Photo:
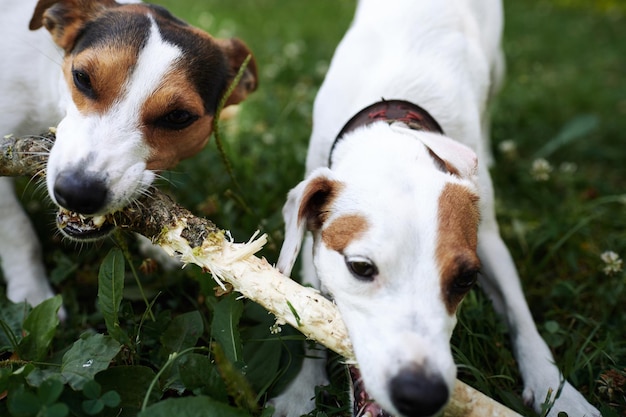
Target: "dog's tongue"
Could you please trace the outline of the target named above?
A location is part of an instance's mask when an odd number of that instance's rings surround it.
[[[349,366],[349,370],[353,386],[354,401],[353,406],[353,412],[355,417],[391,417],[391,415],[387,413],[376,403],[369,396],[365,389],[360,372],[355,366]]]

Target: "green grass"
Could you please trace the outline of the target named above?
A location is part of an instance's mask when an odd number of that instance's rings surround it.
[[[616,1],[550,0],[507,1],[504,48],[507,56],[507,81],[494,107],[492,142],[496,162],[493,172],[501,231],[515,258],[536,323],[568,379],[608,416],[626,416],[626,276],[623,271],[606,276],[600,256],[607,249],[626,257],[625,147],[623,137],[626,126],[626,7]],[[200,154],[166,174],[168,188],[182,204],[231,231],[237,241],[247,240],[258,228],[272,237],[262,255],[275,262],[283,238],[281,208],[287,191],[301,179],[311,121],[312,102],[336,45],[351,21],[354,2],[331,0],[304,2],[272,0],[203,1],[171,0],[159,1],[181,17],[217,36],[238,36],[254,51],[260,73],[260,89],[243,104],[237,117],[222,124],[223,142],[238,183],[232,182],[213,142]],[[110,368],[93,378],[103,391],[119,391],[125,401],[145,393],[148,384],[157,381],[151,400],[193,395],[211,398],[258,414],[249,401],[262,403],[282,388],[298,362],[298,335],[285,329],[280,339],[268,332],[273,319],[256,305],[214,295],[214,284],[194,267],[177,273],[139,272],[148,299],[154,302],[155,321],[143,316],[146,309],[131,278],[127,280],[118,318],[122,331],[112,332],[123,345]],[[82,334],[88,345],[92,332],[111,333],[96,302],[98,269],[113,242],[79,247],[63,241],[53,232],[51,207],[40,202],[41,193],[24,181],[24,199],[46,244],[46,262],[71,317],[67,323],[59,326],[42,361],[8,362],[12,348],[7,348],[0,364],[0,392],[7,388],[17,404],[28,403],[29,394],[68,404],[73,415],[85,415],[79,404],[90,396],[65,385],[58,399],[47,394],[59,386],[42,384],[45,375],[56,375],[62,356]],[[524,415],[534,415],[520,403],[522,385],[504,326],[478,289],[464,301],[453,340],[461,378]],[[334,364],[335,386],[328,388],[331,398],[322,409],[330,415],[341,409],[343,372]],[[536,181],[531,173],[532,163],[541,156],[554,168],[546,181]],[[172,354],[196,346],[201,349],[172,360]],[[130,241],[133,262],[137,268],[143,262]],[[214,340],[235,342],[206,352]],[[225,326],[233,331],[230,339],[216,332]],[[8,415],[7,400],[1,400],[0,415]],[[515,154],[502,151],[503,145],[514,143]],[[6,306],[0,315],[5,322],[11,322]],[[238,385],[250,388],[243,393],[231,390]],[[113,415],[107,406],[99,415]],[[138,404],[128,412],[137,414]]]

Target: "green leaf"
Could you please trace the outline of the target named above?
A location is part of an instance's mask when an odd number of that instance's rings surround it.
[[[10,379],[12,375],[12,370],[13,369],[0,367],[0,392],[3,392],[7,390],[9,385]]]
[[[85,338],[77,340],[70,349],[62,358],[61,373],[74,390],[81,390],[87,382],[94,379],[95,374],[107,368],[112,360],[120,350],[121,346],[118,342],[109,336],[105,336],[101,334],[91,334]]]
[[[19,344],[19,349],[22,359],[34,361],[39,361],[45,357],[59,323],[58,312],[62,304],[62,299],[60,294],[43,302],[34,308],[26,318],[23,325],[23,329],[27,334]]]
[[[276,377],[280,372],[281,376],[285,371],[280,369],[281,365],[282,347],[285,342],[279,340],[277,336],[269,334],[269,327],[265,321],[258,325],[248,328],[242,332],[242,338],[247,341],[244,346],[244,361],[246,365],[246,378],[257,392],[261,392],[275,381]],[[288,333],[288,329],[283,329],[284,333]]]
[[[94,380],[89,380],[83,387],[83,394],[86,398],[91,399],[96,399],[100,397],[101,395],[101,387],[99,383]]]
[[[560,328],[559,323],[555,321],[551,320],[547,321],[546,321],[544,325],[545,328],[548,332],[553,334],[558,332]]]
[[[116,407],[120,404],[121,400],[121,396],[120,395],[117,391],[112,390],[103,394],[101,398],[100,398],[104,405],[110,408],[112,408]]]
[[[211,326],[212,336],[221,346],[225,355],[229,362],[234,363],[241,361],[243,359],[242,352],[243,349],[238,325],[244,309],[243,302],[237,299],[236,294],[231,294],[225,297],[216,304]]]
[[[48,368],[36,367],[32,365],[33,369],[26,374],[26,380],[29,385],[33,387],[39,387],[46,381],[53,379],[59,380],[60,382],[65,383],[61,375],[58,367],[52,367]]]
[[[581,115],[569,121],[568,122],[555,137],[546,142],[544,146],[535,153],[534,158],[546,158],[561,148],[575,141],[586,137],[599,127],[599,118],[594,115],[586,114],[588,115]]]
[[[183,356],[177,362],[178,374],[182,382],[187,390],[195,392],[197,394],[205,394],[217,400],[221,400],[226,401],[228,397],[225,384],[209,356],[195,353],[191,353]]]
[[[65,417],[69,414],[69,410],[68,406],[62,403],[57,403],[47,408],[45,416],[48,417]]]
[[[149,407],[144,411],[140,413],[137,417],[170,417],[174,416],[179,417],[249,417],[251,415],[243,411],[214,400],[209,397],[200,396],[202,397],[191,397],[168,399],[157,403]]]
[[[168,353],[180,352],[185,349],[195,346],[204,330],[204,324],[200,312],[196,310],[191,312],[180,315],[176,317],[172,320],[160,339],[163,346]]]
[[[55,267],[50,271],[50,282],[56,285],[59,285],[75,273],[79,266],[80,265],[76,261],[66,254],[60,251],[58,251],[53,254],[53,259]]]
[[[100,267],[98,278],[98,305],[103,315],[108,333],[119,342],[123,343],[128,339],[120,327],[119,320],[120,305],[122,300],[123,295],[125,271],[125,261],[122,251],[118,248],[113,248],[107,255]]]
[[[26,416],[33,416],[38,413],[41,405],[37,396],[31,392],[25,391],[22,386],[15,391],[10,393],[8,399],[8,408],[11,414],[12,415],[17,417]]]
[[[59,398],[64,388],[63,383],[57,380],[53,379],[48,379],[41,384],[38,388],[38,397],[40,401],[43,405],[51,405],[55,403]]]
[[[26,303],[10,303],[9,301],[5,301],[0,308],[0,352],[9,351],[16,351],[19,343],[22,339],[22,325],[25,319],[26,315],[30,308]]]
[[[109,393],[112,389],[119,393],[121,400],[117,407],[122,410],[118,417],[135,417],[140,410],[145,395],[151,382],[155,377],[155,372],[150,368],[143,366],[116,366],[103,371],[96,376],[96,380],[101,386],[103,391]],[[155,389],[151,393],[150,402],[157,402],[161,397],[161,390]]]
[[[100,413],[104,408],[104,403],[99,399],[89,399],[82,402],[82,410],[89,415],[95,415]]]

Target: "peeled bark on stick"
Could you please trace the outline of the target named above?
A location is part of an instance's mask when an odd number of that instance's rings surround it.
[[[314,340],[341,355],[349,362],[355,361],[347,330],[335,305],[314,289],[302,286],[282,274],[264,259],[254,256],[266,242],[266,235],[255,236],[247,243],[233,243],[224,231],[208,220],[194,216],[190,211],[177,204],[168,196],[154,188],[150,194],[108,218],[120,228],[141,234],[160,246],[169,254],[178,258],[183,262],[197,265],[213,275],[214,279],[225,288],[227,284],[245,297],[258,303],[276,316],[278,325],[288,324],[296,328],[308,338]],[[26,176],[43,175],[47,152],[54,137],[53,132],[42,136],[18,138],[6,135],[0,144],[0,176]],[[519,415],[457,379],[451,400],[443,415],[448,417],[515,416]]]

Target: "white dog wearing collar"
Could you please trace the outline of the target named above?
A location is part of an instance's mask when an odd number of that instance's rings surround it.
[[[313,128],[307,160],[306,179],[291,191],[284,209],[286,236],[277,267],[289,275],[306,231],[310,232],[303,251],[303,280],[319,286],[335,300],[349,331],[360,371],[352,371],[356,379],[354,415],[432,416],[445,406],[453,389],[456,373],[450,345],[457,307],[477,278],[507,322],[524,384],[523,399],[538,411],[550,391],[555,403],[548,415],[555,416],[563,410],[571,416],[600,416],[599,412],[561,376],[548,347],[539,334],[525,300],[514,263],[499,234],[494,211],[492,184],[486,164],[488,157],[488,100],[500,81],[503,67],[500,48],[502,13],[500,1],[442,0],[388,0],[382,8],[377,0],[361,0],[352,25],[338,47],[315,102]],[[313,386],[324,382],[323,361],[305,358],[302,371],[285,393],[273,400],[278,416],[297,416],[312,409]]]

